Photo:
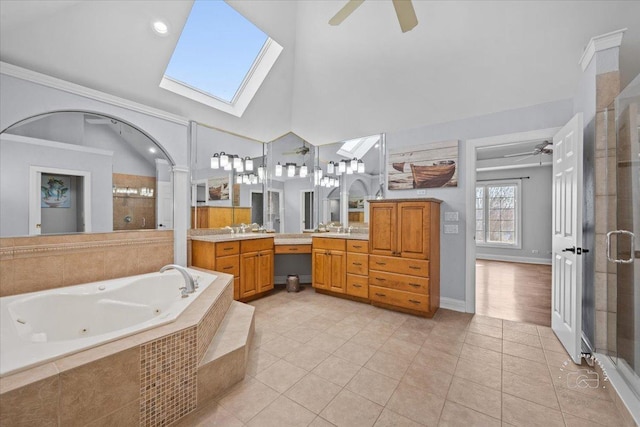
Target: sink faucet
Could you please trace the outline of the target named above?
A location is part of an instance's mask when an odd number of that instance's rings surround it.
[[[226,226],[222,229],[228,230],[226,229],[230,230],[230,233],[233,234],[234,234],[234,230],[233,228],[229,226]]]
[[[188,294],[195,292],[196,286],[195,282],[193,278],[187,270],[183,267],[179,265],[173,264],[168,264],[161,268],[159,272],[162,273],[170,269],[174,269],[178,271],[183,277],[185,282],[185,287],[179,288],[182,292],[182,298],[188,297]]]
[[[351,234],[353,227],[354,226],[349,226],[347,230],[347,233],[350,234]]]

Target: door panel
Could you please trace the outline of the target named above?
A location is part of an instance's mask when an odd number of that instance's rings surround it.
[[[243,298],[254,295],[258,293],[257,284],[257,267],[258,269],[257,261],[258,257],[256,252],[250,252],[252,253],[241,254],[240,263],[240,276],[241,288],[240,297]]]
[[[274,256],[272,250],[268,250],[259,252],[258,261],[259,268],[258,271],[258,292],[262,292],[270,290],[274,288],[273,281],[273,274]]]
[[[346,277],[346,253],[339,251],[331,251],[329,256],[330,260],[330,270],[329,277],[331,278],[330,285],[330,291],[342,293],[346,292],[346,285],[345,281]]]
[[[370,253],[381,255],[393,255],[396,251],[397,242],[396,239],[397,211],[395,203],[377,203],[371,205],[370,229],[375,231],[370,234]]]
[[[398,203],[399,230],[400,230],[399,236],[398,251],[403,258],[425,259],[428,258],[429,248],[429,219],[430,213],[429,206],[423,203],[419,204],[411,203]]]
[[[321,249],[314,249],[313,252],[312,264],[313,280],[313,287],[321,289],[329,289],[327,278],[325,275],[327,265],[327,258],[326,251]]]
[[[553,172],[552,241],[553,260],[552,269],[552,328],[575,363],[580,363],[581,346],[582,304],[582,256],[580,252],[582,245],[582,176],[583,156],[582,152],[583,136],[583,124],[582,113],[578,113],[554,136],[553,147]]]

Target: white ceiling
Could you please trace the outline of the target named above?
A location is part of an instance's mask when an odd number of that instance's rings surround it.
[[[408,33],[401,34],[391,0],[368,0],[337,28],[326,23],[343,6],[343,1],[235,0],[228,2],[284,47],[283,52],[242,118],[236,118],[157,87],[190,10],[191,1],[107,1],[24,1],[0,0],[0,60],[168,111],[208,125],[267,142],[291,131],[314,144],[324,144],[371,134],[438,123],[574,97],[581,72],[578,61],[590,37],[627,27],[621,50],[621,65],[623,85],[640,72],[640,1],[413,1],[420,25]],[[157,37],[149,26],[155,18],[168,21],[171,32],[167,37]]]

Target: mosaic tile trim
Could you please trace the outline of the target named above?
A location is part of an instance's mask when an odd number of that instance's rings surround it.
[[[233,300],[233,279],[228,287],[227,286],[207,312],[197,326],[197,360],[199,364],[206,352],[226,314]]]
[[[195,409],[197,404],[197,360],[196,343],[197,335],[195,326],[189,328],[145,344],[140,347],[141,376],[140,381],[140,426],[167,426]]]
[[[114,241],[110,240],[105,240],[90,242],[66,243],[26,246],[18,246],[0,249],[0,255],[5,255],[13,254],[13,256],[28,255],[48,255],[57,252],[69,252],[83,250],[113,248],[129,246],[157,245],[160,244],[173,244],[173,237],[168,238],[135,239],[119,240]]]

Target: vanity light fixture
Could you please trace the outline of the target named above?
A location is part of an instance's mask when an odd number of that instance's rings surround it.
[[[357,170],[358,159],[354,157],[350,162],[351,169],[354,171]]]
[[[302,163],[304,164],[300,167],[300,171],[299,174],[301,178],[303,178],[307,177],[308,173],[308,169],[305,163]]]
[[[220,157],[218,153],[214,153],[211,159],[211,166],[210,164],[211,169],[218,169],[220,166]]]
[[[287,175],[288,177],[292,177],[295,176],[296,169],[296,165],[292,163],[288,163],[287,166]]]
[[[248,155],[244,160],[244,169],[248,171],[253,171],[253,161]]]
[[[242,184],[243,182],[243,175],[236,175],[236,183],[238,184]]]
[[[233,168],[237,170],[239,170],[241,167],[242,169],[242,159],[238,156],[233,156]]]
[[[282,166],[279,161],[275,167],[275,176],[277,177],[281,177],[282,175]]]
[[[327,174],[334,174],[335,172],[335,163],[332,161],[330,161],[327,166]]]
[[[345,160],[340,160],[338,166],[338,173],[342,173],[346,172],[346,167],[347,165]]]
[[[265,175],[265,169],[264,165],[260,165],[262,166],[259,166],[257,171],[258,173],[258,178],[261,182],[264,179]]]
[[[365,165],[362,159],[359,159],[357,163],[357,172],[360,173],[364,173],[365,171]]]
[[[229,162],[229,157],[225,152],[221,152],[220,155],[220,167],[221,167],[225,168]]]

